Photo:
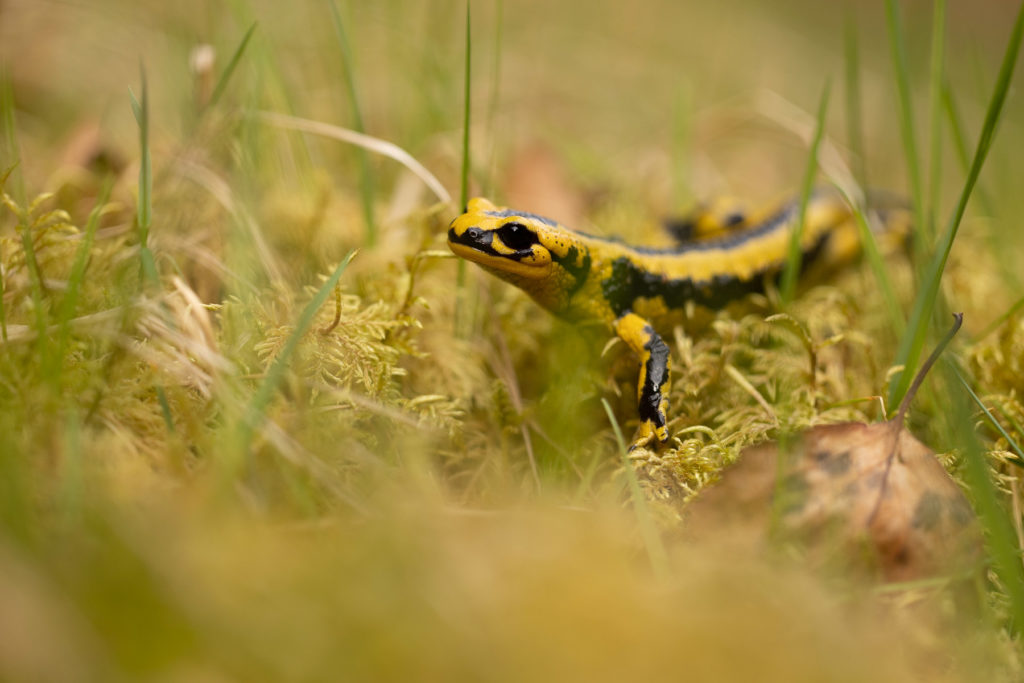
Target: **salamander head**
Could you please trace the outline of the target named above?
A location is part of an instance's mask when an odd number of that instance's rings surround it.
[[[477,263],[489,271],[525,290],[545,307],[557,312],[567,304],[569,298],[585,282],[590,269],[590,252],[579,235],[548,218],[497,206],[482,197],[469,200],[467,211],[453,221],[448,232],[448,245],[456,255]]]

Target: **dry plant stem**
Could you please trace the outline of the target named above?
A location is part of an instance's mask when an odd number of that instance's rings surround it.
[[[886,465],[875,506],[867,522],[868,527],[872,525],[884,499],[887,492],[887,486],[893,462],[898,456],[899,437],[904,427],[905,416],[909,406],[931,368],[959,330],[963,321],[963,313],[953,313],[955,319],[951,328],[939,343],[919,370],[903,399],[895,417],[889,422],[892,438]]]
[[[322,335],[328,335],[337,327],[340,322],[341,316],[341,290],[340,285],[335,287],[334,292],[334,298],[335,310],[332,322],[319,330]]]
[[[1019,548],[1024,553],[1024,524],[1022,524],[1022,512],[1020,502],[1020,491],[1019,478],[1015,477],[1010,482],[1011,497],[1012,518]],[[1024,563],[1024,555],[1022,555],[1022,563]]]
[[[280,128],[302,131],[349,143],[390,158],[403,165],[430,188],[441,202],[451,203],[451,196],[437,178],[409,153],[391,142],[330,124],[273,112],[257,111],[252,115]]]
[[[408,286],[398,313],[399,316],[407,314],[409,309],[412,305],[416,279],[419,269],[423,262],[429,258],[444,259],[450,259],[455,257],[450,251],[426,250],[415,254],[408,262],[409,278]]]
[[[777,426],[779,423],[778,418],[771,406],[767,401],[747,379],[732,364],[726,363],[724,367],[726,374],[754,399],[765,412],[774,422]]]
[[[955,320],[953,325],[931,354],[919,371],[903,399],[900,405],[894,422],[902,426],[907,410],[921,384],[931,368],[959,330],[963,321],[963,312],[953,314]]]
[[[508,346],[501,330],[497,329],[494,337],[497,343],[500,360],[500,365],[493,360],[489,361],[497,375],[503,378],[509,390],[509,394],[515,408],[521,415],[523,411],[523,405],[514,366]],[[520,429],[531,470],[538,492],[541,488],[541,482],[529,430],[526,425],[522,424]]]

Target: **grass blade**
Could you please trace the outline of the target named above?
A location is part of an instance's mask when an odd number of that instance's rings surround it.
[[[223,94],[245,50],[257,27],[258,22],[254,22],[247,31],[238,47],[237,47],[224,71],[219,78],[207,104],[204,109],[209,109],[215,106]]]
[[[41,273],[35,254],[32,230],[28,213],[23,177],[17,168],[20,163],[20,153],[17,146],[14,102],[11,81],[5,64],[0,71],[0,117],[3,125],[5,146],[12,163],[3,174],[0,190],[14,177],[14,198],[17,205],[22,208],[17,213],[18,227],[28,271],[36,325],[38,334],[37,345],[44,367],[48,356],[48,341],[45,332],[47,326],[46,311],[43,305],[43,286]],[[8,337],[7,330],[6,309],[3,304],[3,297],[6,292],[6,283],[0,272],[0,325],[4,342]]]
[[[936,230],[935,222],[937,212],[941,210],[940,202],[942,159],[942,98],[943,92],[946,19],[947,0],[934,0],[930,82],[929,91],[930,103],[929,132],[930,136],[929,153],[929,186],[928,203],[929,207],[927,229],[924,234],[930,245]]]
[[[888,406],[897,405],[903,397],[921,354],[938,295],[941,278],[968,201],[975,186],[991,146],[1013,75],[1024,29],[1024,2],[1018,12],[1007,46],[969,171],[954,211],[947,225],[946,230],[927,268],[921,289],[916,297],[906,332],[901,341],[894,364],[904,366],[890,386]]]
[[[975,339],[975,343],[979,342],[997,329],[1011,317],[1024,307],[1024,295],[1015,301],[1006,311],[997,317],[978,334]]]
[[[948,81],[943,84],[942,95],[942,102],[950,132],[954,145],[954,149],[962,171],[965,175],[970,172],[971,158],[963,122],[951,88]],[[993,203],[988,193],[983,186],[979,185],[974,192],[984,212],[990,216],[994,215]],[[1006,250],[995,250],[998,252]]]
[[[472,53],[471,32],[471,16],[470,12],[471,2],[467,0],[466,6],[465,25],[464,87],[463,127],[462,134],[462,154],[460,176],[460,207],[465,207],[468,201],[468,182],[470,170],[470,131],[471,57]]]
[[[891,324],[898,337],[904,332],[904,318],[883,258],[872,230],[867,221],[864,210],[849,196],[839,184],[833,185],[853,210],[853,216],[859,232],[860,242],[864,255],[872,270],[884,300]]]
[[[316,293],[301,313],[294,329],[282,348],[268,369],[263,380],[250,400],[240,424],[237,444],[239,453],[244,454],[248,451],[254,430],[259,425],[268,406],[283,379],[289,363],[302,338],[310,328],[318,311],[328,299],[354,255],[356,251],[350,251],[343,258],[332,274]]]
[[[148,245],[148,238],[151,225],[152,209],[152,177],[151,156],[149,142],[149,122],[148,87],[144,68],[140,67],[141,81],[141,101],[129,89],[129,94],[134,116],[139,127],[141,157],[138,184],[138,204],[136,216],[136,224],[140,246],[140,267],[144,281],[150,284],[158,284],[159,278],[152,252]]]
[[[802,184],[796,226],[790,237],[786,264],[782,274],[780,289],[781,299],[784,305],[792,301],[794,295],[802,261],[801,243],[806,216],[806,211],[813,188],[818,166],[818,152],[823,135],[828,106],[831,85],[830,81],[826,81],[820,98],[815,128],[810,145],[809,153]]]
[[[471,61],[472,48],[471,33],[471,0],[466,0],[464,67],[464,95],[462,145],[462,164],[460,174],[460,201],[459,208],[463,209],[467,206],[469,190],[470,142],[470,129]],[[463,338],[468,334],[468,317],[466,309],[468,305],[468,298],[466,278],[466,262],[459,258],[457,267],[456,288],[456,297],[454,315],[455,332],[458,337]]]
[[[496,138],[495,128],[500,102],[502,58],[502,52],[504,4],[503,0],[496,0],[494,11],[495,17],[493,44],[494,61],[492,66],[491,83],[491,94],[487,116],[487,129],[490,142],[490,162],[484,190],[486,194],[493,194],[494,188],[494,173],[496,166]]]
[[[951,391],[952,406],[950,412],[953,422],[951,426],[957,442],[955,446],[964,453],[964,478],[971,491],[973,503],[984,531],[985,542],[991,564],[1007,597],[1012,630],[1019,631],[1024,625],[1024,570],[1020,557],[1020,551],[1009,514],[1001,502],[1000,494],[991,478],[991,469],[975,432],[970,408],[962,392]],[[947,364],[948,372],[955,371],[951,364]]]
[[[20,154],[16,134],[15,107],[13,92],[10,74],[5,64],[0,64],[0,120],[3,128],[4,156],[0,158],[0,162],[6,171],[4,175],[5,181],[13,178],[13,197],[20,206],[26,206],[26,196],[23,177],[17,169],[20,163]]]
[[[70,335],[70,322],[75,316],[81,287],[86,271],[91,250],[102,211],[105,207],[113,187],[113,179],[109,178],[103,185],[88,219],[85,231],[74,259],[66,290],[58,312],[57,351],[56,355],[58,382]]]
[[[342,56],[342,65],[348,94],[352,109],[353,125],[357,132],[365,134],[365,127],[357,92],[353,67],[353,61],[351,48],[338,7],[334,0],[330,0],[329,4]],[[359,149],[360,171],[361,175],[362,205],[366,229],[365,238],[367,246],[373,246],[378,238],[373,205],[374,185],[368,155],[364,149]]]
[[[900,118],[901,136],[906,158],[916,230],[926,230],[918,151],[914,133],[915,127],[912,103],[910,91],[906,49],[900,16],[896,0],[885,0],[886,20],[890,42],[891,57],[895,74],[900,108]],[[932,242],[923,240],[914,240],[921,250],[920,254]]]
[[[14,103],[12,89],[6,64],[1,64],[0,69],[0,120],[3,126],[4,154],[2,161],[5,170],[0,178],[0,191],[5,189],[8,181],[14,173],[19,162],[19,153],[15,133]],[[6,308],[4,302],[6,291],[6,280],[0,268],[0,334],[5,344],[8,340]],[[20,205],[24,205],[24,191],[20,174],[14,179],[17,184],[15,189],[16,199]]]
[[[619,425],[607,400],[602,398],[602,404],[612,426],[619,448],[622,459],[623,468],[627,479],[635,511],[650,562],[655,575],[660,579],[665,579],[670,576],[667,552],[655,526],[635,472],[629,458],[628,451]]]
[[[451,202],[451,196],[438,179],[408,152],[395,144],[385,140],[326,123],[278,113],[260,111],[253,114],[272,125],[285,129],[296,130],[319,135],[355,145],[389,158],[401,164],[423,182],[435,195],[440,202]]]
[[[942,101],[956,154],[963,173],[968,173],[970,166],[970,154],[962,120],[948,80],[943,86]],[[1000,240],[1001,235],[991,226],[987,233],[992,252],[995,256],[1004,278],[1008,283],[1011,290],[1019,290],[1021,286],[1017,263],[1012,250],[1007,250]],[[997,216],[992,199],[983,185],[979,184],[974,191],[983,213],[991,218]]]
[[[1009,462],[1019,467],[1024,468],[1024,452],[1014,439],[1007,433],[991,412],[972,389],[960,373],[954,368],[957,378],[968,394],[985,416],[990,423],[996,430],[1007,442],[1012,451],[1016,454],[1016,457],[1008,459]]]
[[[860,79],[859,44],[856,21],[849,12],[846,18],[844,34],[844,53],[846,97],[846,120],[848,128],[848,143],[851,149],[853,160],[854,175],[861,187],[862,192],[866,192],[868,185],[865,150],[863,134],[862,107],[862,95]]]

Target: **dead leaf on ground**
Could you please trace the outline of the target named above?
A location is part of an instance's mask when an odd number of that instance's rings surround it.
[[[825,561],[839,556],[845,561],[875,569],[888,581],[903,581],[932,575],[954,573],[976,563],[982,543],[974,514],[964,494],[938,461],[933,452],[895,421],[875,424],[848,423],[815,427],[799,435],[785,449],[774,443],[749,448],[741,454],[738,464],[724,472],[721,481],[700,495],[688,508],[687,529],[699,536],[718,537],[728,534],[757,542],[775,538],[800,541],[812,559]]]

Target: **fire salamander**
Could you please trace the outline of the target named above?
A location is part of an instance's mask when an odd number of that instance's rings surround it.
[[[667,419],[670,378],[670,351],[659,332],[665,333],[681,321],[688,302],[716,309],[747,293],[762,291],[767,280],[781,273],[798,218],[798,204],[795,200],[782,205],[755,222],[742,213],[709,206],[698,210],[688,219],[665,226],[679,244],[665,249],[631,246],[615,239],[576,232],[546,217],[497,206],[484,198],[475,198],[448,229],[448,244],[453,252],[525,291],[544,308],[570,321],[597,321],[605,323],[640,358],[637,395],[640,424],[631,448],[664,444],[668,439]],[[835,191],[819,190],[813,193],[807,206],[801,242],[803,268],[828,269],[849,261],[859,252],[859,236],[850,206]],[[879,222],[878,236],[890,235],[903,241],[909,232],[906,221],[891,220],[891,216]]]

